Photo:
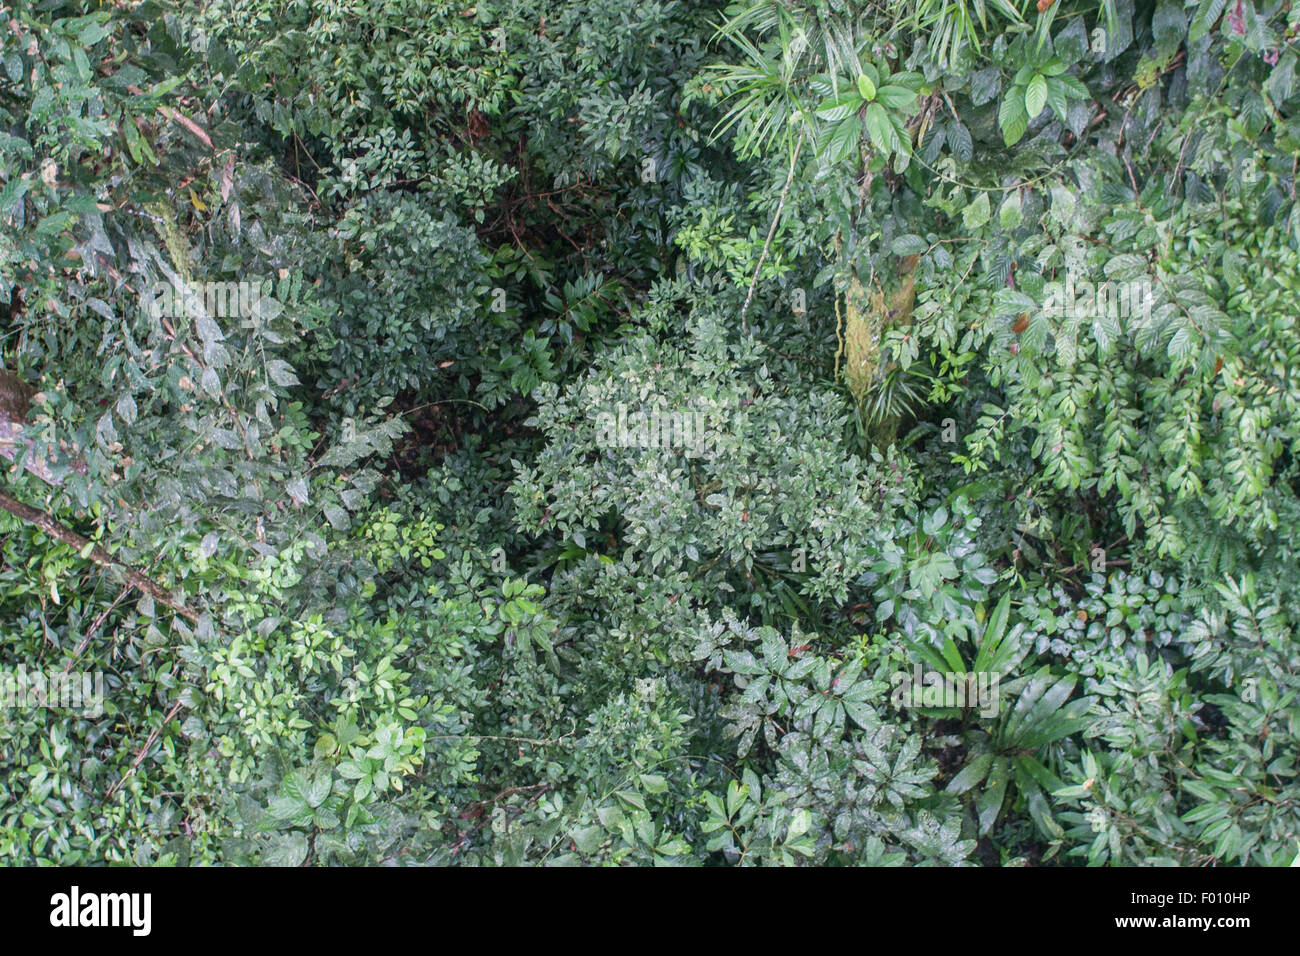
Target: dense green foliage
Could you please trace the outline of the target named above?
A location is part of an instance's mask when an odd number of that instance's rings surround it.
[[[0,704],[0,863],[1289,865],[1300,853],[1300,529],[1300,214],[1294,197],[1300,152],[1299,13],[1288,0],[737,0],[583,0],[204,0],[23,0],[0,5],[0,371],[37,389],[0,491],[49,514],[168,591],[187,616],[37,525],[0,510],[0,669],[103,673],[103,712]],[[167,309],[158,289],[237,288],[255,290],[242,313],[210,297]],[[969,676],[980,698],[929,697],[921,672]]]

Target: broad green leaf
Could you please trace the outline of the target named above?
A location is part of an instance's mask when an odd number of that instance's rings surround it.
[[[976,786],[984,780],[993,764],[996,755],[990,754],[982,754],[974,758],[951,780],[946,788],[946,792],[953,794],[959,794],[964,793]]]
[[[1029,118],[1026,114],[1026,107],[1023,88],[1017,86],[1008,90],[999,108],[998,120],[1003,136],[1005,145],[1010,146],[1019,141],[1027,131]]]
[[[1041,73],[1033,76],[1026,87],[1024,95],[1025,111],[1029,119],[1033,119],[1041,112],[1047,101],[1047,80]]]
[[[981,191],[976,198],[965,207],[962,212],[963,224],[969,230],[978,230],[989,222],[991,214],[991,206],[988,193]]]
[[[874,147],[882,152],[887,153],[891,151],[893,143],[893,129],[888,116],[883,106],[878,103],[872,103],[867,108],[864,120],[867,132]]]

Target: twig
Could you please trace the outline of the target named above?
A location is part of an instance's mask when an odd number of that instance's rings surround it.
[[[66,665],[64,670],[65,674],[70,672],[73,665],[81,656],[96,633],[110,614],[132,589],[129,582],[122,590],[114,601],[96,619],[85,633],[72,658]]]
[[[801,150],[804,137],[802,131],[791,159],[789,171],[779,199],[778,205],[767,235],[740,314],[742,331],[747,333],[746,315],[751,302],[764,264],[780,220],[797,167],[797,161]]]
[[[148,750],[160,735],[162,730],[180,710],[182,705],[179,699],[170,709],[159,726],[152,731],[145,742],[137,752],[130,768],[106,793],[104,798],[105,802],[112,798],[115,794],[134,774],[143,760]]]
[[[129,584],[196,624],[200,616],[197,612],[171,595],[169,591],[137,570],[118,561],[104,549],[64,525],[47,513],[31,507],[0,491],[0,507],[22,520],[39,528],[52,537],[84,554],[101,567],[115,569],[123,573]]]

